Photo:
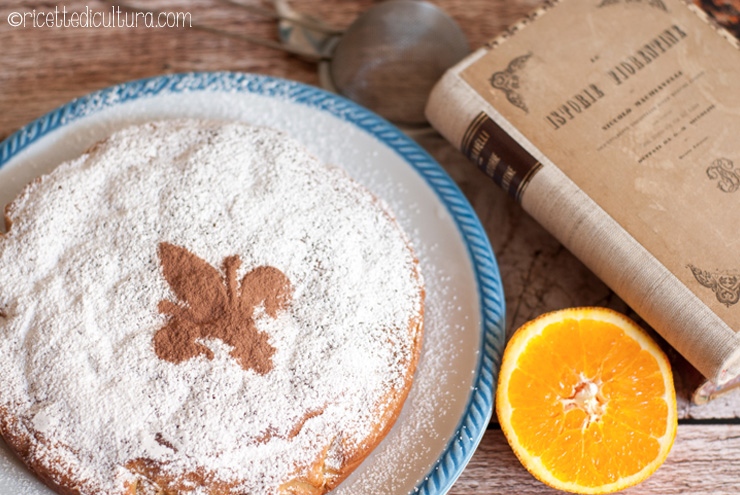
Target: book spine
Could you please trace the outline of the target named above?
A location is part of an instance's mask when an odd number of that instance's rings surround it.
[[[483,112],[480,112],[467,128],[462,138],[460,148],[464,155],[469,159],[482,171],[491,178],[515,200],[519,203],[530,179],[543,166],[498,125]]]
[[[734,331],[699,299],[661,263],[572,181],[522,134],[502,117],[493,106],[467,84],[458,74],[486,53],[487,48],[482,48],[444,76],[434,89],[427,104],[427,117],[434,127],[476,165],[518,201],[527,212],[598,276],[704,375],[720,386],[740,373],[740,341]]]

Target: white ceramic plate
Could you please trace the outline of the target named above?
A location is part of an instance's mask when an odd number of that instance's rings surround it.
[[[263,76],[232,73],[194,73],[163,76],[119,85],[80,98],[29,124],[0,144],[0,206],[11,201],[28,182],[66,160],[78,156],[93,143],[130,124],[182,117],[237,120],[281,129],[297,139],[323,161],[344,167],[352,176],[388,203],[411,238],[419,258],[426,285],[425,340],[412,391],[394,428],[374,452],[334,493],[345,495],[356,494],[391,495],[408,493],[445,494],[468,463],[491,417],[493,392],[504,341],[504,302],[498,270],[487,237],[473,211],[452,180],[431,157],[396,128],[374,114],[342,98],[303,84]],[[50,490],[34,478],[0,441],[0,494],[31,495],[50,494]]]

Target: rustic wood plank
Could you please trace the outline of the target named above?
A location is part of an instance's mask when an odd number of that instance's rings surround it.
[[[659,495],[687,494],[701,495],[738,493],[737,468],[740,464],[740,425],[680,424],[674,446],[666,462],[649,478],[641,484],[622,492],[626,494]],[[489,429],[470,463],[450,491],[450,495],[462,495],[466,494],[487,495],[516,493],[521,495],[530,494],[544,495],[562,493],[548,487],[535,479],[525,470],[511,450],[499,429]]]
[[[216,70],[258,72],[314,84],[319,84],[315,66],[287,54],[239,40],[187,28],[56,28],[10,27],[7,21],[10,12],[52,11],[56,3],[21,0],[0,3],[0,126],[0,137],[4,137],[29,121],[74,98],[98,89],[129,80],[174,72]],[[515,2],[479,0],[442,0],[436,2],[462,26],[472,47],[478,46],[532,9],[542,0],[519,0]],[[277,39],[275,22],[227,5],[221,0],[176,0],[150,2],[130,0],[126,3],[163,10],[190,12],[193,22],[269,39]],[[372,0],[340,1],[336,0],[295,0],[292,4],[297,11],[310,13],[340,27],[346,27],[360,13],[374,4]],[[83,12],[86,7],[98,11],[106,11],[112,2],[101,0],[72,0],[63,2],[69,12]]]

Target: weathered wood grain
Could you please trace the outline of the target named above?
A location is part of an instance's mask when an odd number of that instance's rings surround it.
[[[737,469],[740,464],[740,425],[693,425],[681,424],[675,444],[665,463],[646,481],[621,493],[635,495],[676,495],[681,494],[704,495],[726,495],[738,493]],[[470,463],[450,491],[450,495],[462,495],[535,494],[542,495],[564,493],[550,488],[533,478],[519,462],[506,442],[501,431],[489,428]]]
[[[11,27],[6,19],[13,12],[47,12],[64,5],[69,12],[83,12],[86,6],[97,11],[106,11],[112,3],[104,0],[73,0],[60,3],[25,0],[0,1],[0,137],[4,137],[27,122],[74,98],[104,87],[133,79],[175,72],[217,70],[259,72],[318,85],[315,67],[290,55],[243,41],[190,28],[55,28]],[[222,0],[156,1],[131,0],[125,3],[168,11],[190,12],[192,22],[268,39],[276,39],[276,27],[273,21],[227,5]],[[514,19],[521,17],[539,2],[535,0],[511,2],[478,0],[447,0],[436,2],[463,26],[472,46],[478,46],[501,30]],[[292,4],[297,11],[310,13],[340,27],[346,27],[361,12],[373,4],[372,0],[296,0]]]

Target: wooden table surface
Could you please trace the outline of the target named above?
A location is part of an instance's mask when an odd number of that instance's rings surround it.
[[[0,138],[73,98],[127,80],[175,72],[225,70],[267,74],[319,85],[315,65],[280,52],[224,36],[186,28],[85,28],[11,27],[7,19],[14,12],[50,11],[65,4],[69,11],[104,10],[110,6],[101,0],[70,0],[58,4],[48,1],[0,0]],[[565,249],[438,135],[418,139],[455,179],[473,205],[487,231],[500,265],[506,297],[508,331],[545,311],[570,306],[605,305],[631,314],[629,308]],[[678,382],[680,422],[676,443],[666,463],[646,482],[624,492],[634,494],[727,494],[740,492],[740,393],[735,393],[698,408],[688,403],[683,384]],[[494,419],[472,460],[450,492],[455,495],[513,493],[541,494],[557,493],[530,477],[509,448]],[[538,6],[541,0],[435,0],[461,26],[473,48],[477,47]],[[276,37],[275,22],[223,4],[222,0],[156,1],[161,10],[190,12],[194,22],[272,39]],[[376,3],[371,0],[293,0],[294,9],[323,19],[344,28],[361,12]]]

